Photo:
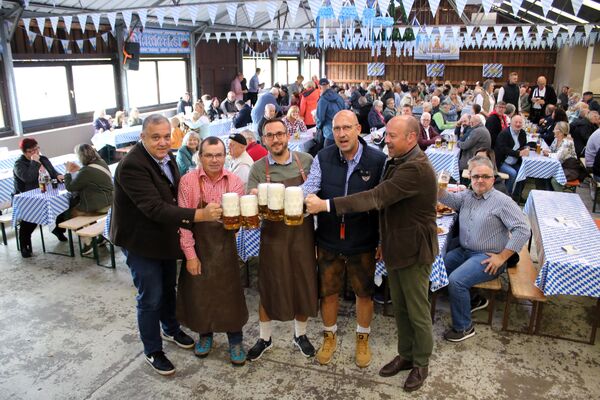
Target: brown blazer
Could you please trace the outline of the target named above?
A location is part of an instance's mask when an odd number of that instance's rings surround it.
[[[330,202],[331,210],[339,215],[354,212],[362,212],[374,209],[379,210],[379,220],[383,257],[387,269],[392,270],[407,267],[414,264],[432,264],[438,252],[438,246],[436,216],[437,192],[436,175],[426,155],[416,146],[405,155],[388,161],[382,181],[373,189],[345,197],[339,197]]]
[[[114,180],[115,189],[110,231],[111,241],[116,245],[120,246],[137,255],[155,259],[175,259],[182,258],[182,253],[179,242],[179,227],[190,229],[194,219],[195,209],[181,208],[177,206],[177,198],[180,175],[174,157],[169,153],[169,164],[174,180],[172,184],[157,163],[146,150],[140,141],[134,147],[119,164],[116,170]]]

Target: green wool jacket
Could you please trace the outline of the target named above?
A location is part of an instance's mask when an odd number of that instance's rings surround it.
[[[102,160],[97,160],[88,165],[81,168],[73,177],[71,173],[65,174],[64,179],[66,189],[71,192],[77,192],[79,197],[79,203],[75,206],[78,210],[86,212],[96,212],[112,205],[114,188],[113,181],[110,175],[99,169],[91,166],[93,164],[98,165],[109,171],[107,164]]]

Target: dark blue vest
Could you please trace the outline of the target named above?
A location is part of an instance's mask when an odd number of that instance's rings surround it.
[[[337,216],[331,213],[318,213],[318,225],[316,239],[319,246],[329,251],[350,255],[363,253],[375,249],[379,241],[378,216],[377,209],[367,212],[346,214],[342,216]],[[337,146],[330,146],[321,150],[317,155],[321,169],[321,189],[317,196],[323,199],[331,199],[344,196],[345,183],[348,166],[346,161],[342,156]],[[360,160],[349,179],[347,194],[349,195],[374,188],[380,182],[386,158],[384,153],[367,145],[363,139],[359,138],[363,148]],[[345,240],[340,239],[340,227],[343,219],[345,226]]]

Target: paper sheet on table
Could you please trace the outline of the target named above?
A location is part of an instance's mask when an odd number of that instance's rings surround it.
[[[565,227],[565,224],[562,222],[557,221],[555,218],[546,217],[542,219],[544,225],[551,227]]]

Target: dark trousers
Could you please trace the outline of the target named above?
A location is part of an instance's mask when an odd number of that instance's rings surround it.
[[[22,250],[31,250],[31,237],[37,226],[37,224],[25,221],[21,221],[19,225],[19,242]]]
[[[239,331],[240,332],[227,332],[228,341],[230,346],[233,346],[242,343],[243,339],[243,332]],[[211,332],[209,333],[203,333],[199,334],[200,338],[207,337],[213,337],[213,333]]]
[[[176,277],[177,273],[176,260],[161,260],[153,259],[134,254],[124,249],[127,264],[130,268],[134,284],[138,291],[136,298],[137,302],[137,318],[140,335],[146,355],[162,350],[162,340],[160,334],[160,327],[168,335],[172,336],[179,332],[180,327],[175,317],[176,291]]]
[[[256,102],[258,97],[258,93],[247,92],[248,98],[251,102],[252,106],[254,106]]]

